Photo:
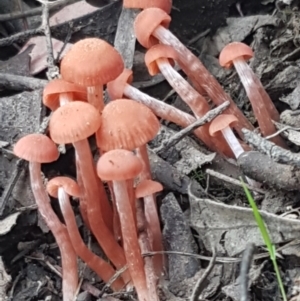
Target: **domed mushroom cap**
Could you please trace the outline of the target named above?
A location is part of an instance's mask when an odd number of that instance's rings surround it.
[[[143,47],[148,48],[158,43],[158,41],[152,34],[158,26],[162,26],[168,28],[171,21],[171,17],[163,10],[159,8],[148,8],[139,13],[135,20],[134,25],[134,29],[136,37],[138,41]]]
[[[87,99],[87,92],[86,88],[83,87],[66,81],[62,79],[55,79],[51,81],[45,86],[45,87],[43,91],[43,104],[53,111],[57,109],[60,105],[59,99],[59,95],[62,93],[73,93],[74,97],[72,98],[75,100],[79,100],[86,101]]]
[[[163,10],[168,14],[171,12],[172,4],[172,0],[124,0],[123,2],[123,6],[126,8],[137,8],[144,9],[148,8],[155,7],[159,8]]]
[[[211,136],[215,136],[216,134],[232,124],[236,122],[238,122],[238,120],[236,116],[231,114],[222,114],[213,119],[209,127],[209,133]]]
[[[49,128],[51,139],[58,144],[62,144],[73,143],[85,139],[90,136],[94,134],[99,128],[101,124],[101,116],[97,109],[88,103],[78,101],[74,101],[66,104],[55,111],[53,113],[49,123]]]
[[[74,44],[70,51],[63,57],[61,64],[61,72],[63,79],[87,87],[92,86],[103,85],[113,80],[122,73],[124,66],[123,59],[116,49],[105,41],[97,38],[86,38]]]
[[[14,154],[18,157],[27,161],[32,162],[44,163],[48,163],[58,160],[59,154],[57,147],[53,141],[45,135],[39,134],[30,134],[23,137],[15,144],[14,149]]]
[[[101,127],[97,132],[97,143],[99,148],[104,151],[108,151],[114,149],[123,149],[132,150],[145,144],[154,138],[158,132],[160,127],[160,124],[157,118],[149,108],[141,104],[129,99],[118,99],[107,104],[102,112],[102,123]]]
[[[134,178],[142,171],[143,165],[141,160],[135,155],[130,151],[122,149],[116,149],[108,152],[101,156],[97,163],[97,173],[99,177],[103,180],[108,181],[121,181]]]
[[[108,83],[106,92],[107,91],[109,96],[111,100],[119,99],[123,97],[126,84],[131,84],[133,80],[133,74],[132,70],[128,69],[124,69],[122,73],[114,80]]]
[[[58,196],[58,190],[61,186],[67,194],[76,197],[80,197],[80,189],[78,184],[72,179],[68,177],[59,176],[61,177],[56,177],[50,180],[47,184],[46,188],[49,195],[55,198],[59,197]]]
[[[232,66],[234,60],[238,58],[242,58],[247,61],[247,60],[251,59],[254,55],[254,54],[251,48],[247,45],[243,43],[239,42],[232,42],[225,46],[221,52],[219,58],[219,62],[222,67],[229,68]]]
[[[147,180],[147,179],[138,184],[135,190],[135,194],[136,198],[142,198],[146,196],[148,196],[161,191],[163,190],[163,186],[158,182],[151,180]]]
[[[175,62],[178,58],[178,54],[174,48],[170,46],[161,44],[159,44],[152,46],[146,53],[144,59],[150,75],[154,76],[155,75],[160,72],[160,70],[157,64],[156,60],[161,58],[165,58],[168,59],[169,63],[173,66],[175,65]]]

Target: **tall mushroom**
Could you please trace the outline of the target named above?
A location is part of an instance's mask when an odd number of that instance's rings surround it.
[[[146,301],[150,300],[147,287],[144,269],[144,263],[141,254],[137,236],[137,230],[134,221],[133,212],[131,209],[130,201],[128,196],[126,180],[135,178],[141,171],[143,167],[141,161],[130,151],[122,149],[115,149],[108,152],[101,156],[97,164],[97,172],[99,177],[103,180],[108,181],[112,181],[113,185],[113,189],[116,201],[117,208],[120,218],[124,249],[128,267],[132,280],[137,292],[139,301]]]
[[[177,51],[179,57],[178,62],[183,71],[187,74],[195,87],[200,93],[205,91],[215,104],[219,105],[227,100],[230,101],[230,106],[226,112],[234,115],[238,118],[239,122],[235,125],[235,129],[243,136],[241,129],[246,128],[251,130],[253,127],[238,108],[231,98],[227,95],[218,82],[209,72],[195,55],[188,49],[167,29],[172,18],[164,11],[158,8],[149,8],[142,11],[137,17],[134,24],[136,36],[140,44],[146,48],[149,48],[159,42],[172,47]]]
[[[109,212],[104,212],[101,206],[102,198],[107,197],[103,186],[99,187],[92,155],[89,146],[87,138],[93,134],[99,129],[101,122],[101,117],[99,112],[89,103],[74,101],[59,108],[54,112],[50,120],[49,127],[50,134],[53,140],[57,143],[72,143],[76,151],[78,165],[79,165],[87,202],[87,210],[88,220],[92,231],[103,250],[107,256],[113,263],[117,269],[121,269],[126,263],[124,253],[122,249],[115,240],[112,233],[104,221],[104,217],[110,214],[112,220],[112,214]],[[125,272],[122,277],[126,283],[129,281],[129,275]],[[99,189],[103,187],[103,190]]]
[[[73,301],[74,299],[78,284],[78,276],[77,257],[66,228],[60,221],[51,207],[50,200],[44,187],[41,175],[41,163],[48,163],[58,160],[59,154],[56,145],[47,136],[40,134],[30,134],[20,139],[14,147],[14,154],[18,157],[23,159],[29,161],[29,167],[31,188],[39,211],[53,235],[59,248],[61,254],[63,287],[63,301]]]

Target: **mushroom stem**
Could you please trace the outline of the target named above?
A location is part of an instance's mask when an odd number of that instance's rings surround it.
[[[139,243],[142,253],[147,253],[151,251],[150,245],[149,242],[149,237],[147,236],[146,225],[147,224],[145,216],[143,209],[142,201],[140,200],[136,200],[137,216],[137,226],[139,235],[138,238]],[[149,294],[150,297],[151,295],[151,301],[159,301],[159,300],[156,287],[157,287],[157,278],[156,274],[154,270],[154,262],[151,257],[146,256],[145,258],[144,256],[146,280]]]
[[[64,92],[66,93],[60,93],[59,98],[59,102],[61,107],[62,106],[69,102],[73,101],[74,97],[73,99],[73,93],[69,92]]]
[[[102,280],[107,283],[114,275],[115,271],[110,264],[109,264],[100,257],[91,252],[86,246],[82,239],[78,230],[74,214],[72,208],[70,204],[69,196],[62,187],[59,187],[58,192],[58,198],[61,210],[68,230],[69,235],[76,253]],[[117,279],[111,284],[111,288],[115,291],[119,291],[124,287],[124,283],[121,279]]]
[[[92,230],[98,242],[107,256],[118,269],[120,269],[126,265],[126,261],[123,250],[115,240],[113,235],[105,223],[100,210],[99,209],[99,201],[97,197],[103,195],[105,191],[100,191],[100,187],[96,178],[93,162],[87,139],[85,139],[73,143],[73,144],[78,156],[78,164],[80,167],[82,177],[82,181],[85,189],[87,204],[87,210],[88,220]],[[124,282],[126,283],[130,281],[129,275],[126,271],[123,275]]]
[[[99,85],[97,86],[95,86],[87,87],[87,90],[88,102],[92,105],[101,113],[104,107],[103,94],[103,86]]]
[[[182,99],[192,110],[196,117],[201,117],[207,113],[210,109],[208,104],[205,98],[196,91],[184,78],[173,68],[168,59],[164,58],[158,58],[156,62],[161,72],[169,83]],[[227,156],[232,157],[231,151],[226,143],[220,135],[217,139],[212,138],[209,134],[209,122],[198,129],[203,133],[201,137],[204,143],[212,150],[217,151],[226,155]]]
[[[145,215],[147,223],[148,237],[150,239],[151,247],[154,252],[158,252],[163,251],[162,235],[161,230],[159,218],[157,208],[156,199],[152,193],[151,195],[144,197],[144,207]],[[142,181],[146,179],[152,179],[150,168],[150,163],[146,145],[145,145],[137,149],[137,155],[143,163],[143,167],[142,171],[139,175],[139,180]],[[160,278],[163,273],[164,261],[164,256],[161,254],[157,254],[153,256],[153,260],[154,270],[157,276]]]
[[[117,209],[119,214],[122,232],[123,242],[124,249],[128,267],[132,280],[137,292],[139,301],[146,301],[150,300],[148,294],[146,279],[144,271],[144,262],[142,258],[137,236],[137,230],[134,221],[133,213],[131,209],[130,202],[127,190],[127,186],[126,181],[112,181],[114,193],[116,200]]]
[[[63,275],[62,279],[63,283],[63,301],[73,301],[77,289],[78,283],[78,277],[77,256],[72,245],[71,241],[66,228],[59,220],[52,208],[50,204],[50,200],[45,189],[43,185],[41,174],[41,164],[36,162],[29,162],[29,167],[31,184],[32,192],[33,192],[38,209],[41,214],[54,237],[60,250],[61,256],[62,271]]]
[[[221,130],[223,136],[232,150],[236,158],[238,158],[244,151],[240,143],[236,137],[231,129],[228,126]]]
[[[239,132],[242,138],[243,135],[241,130],[242,128],[253,129],[252,125],[250,123],[238,108],[231,98],[225,92],[218,82],[209,72],[195,55],[180,42],[178,38],[173,35],[169,30],[160,25],[156,28],[152,34],[154,36],[163,44],[171,46],[178,52],[179,58],[178,62],[183,71],[187,74],[190,79],[195,87],[198,91],[202,91],[204,89],[215,104],[220,105],[226,100],[230,101],[230,107],[225,111],[234,115],[238,118],[239,122],[235,125],[235,129]]]
[[[243,59],[238,58],[233,60],[233,63],[238,74],[245,89],[247,95],[251,103],[252,107],[254,113],[260,128],[261,132],[263,136],[268,136],[273,134],[277,131],[272,121],[270,116],[270,112],[266,106],[262,96],[259,92],[253,79],[252,72],[251,68],[245,62]],[[270,139],[270,140],[280,146],[286,148],[286,144],[282,138],[278,135]]]

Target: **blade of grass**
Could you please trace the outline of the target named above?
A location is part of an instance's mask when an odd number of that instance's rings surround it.
[[[267,229],[258,209],[254,200],[250,192],[246,186],[243,180],[241,178],[241,182],[247,198],[253,211],[254,217],[259,228],[264,241],[266,245],[272,261],[275,272],[282,296],[284,301],[287,301],[287,299],[282,280],[278,266],[276,259],[276,253],[275,246],[273,245]]]

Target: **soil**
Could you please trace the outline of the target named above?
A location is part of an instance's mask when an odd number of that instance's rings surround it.
[[[297,157],[282,156],[282,150],[275,151],[273,146],[254,146],[261,153],[252,152],[242,157],[238,163],[211,152],[192,135],[185,137],[173,147],[159,156],[154,151],[181,129],[175,125],[161,120],[162,127],[159,134],[149,145],[149,155],[154,179],[162,183],[165,189],[157,196],[166,251],[185,253],[185,257],[177,253],[167,255],[166,275],[158,284],[160,300],[185,300],[192,297],[195,286],[203,276],[215,251],[217,258],[211,273],[206,277],[200,298],[210,300],[237,300],[248,298],[258,300],[279,300],[281,296],[274,270],[241,185],[231,182],[243,174],[261,182],[262,186],[253,193],[271,236],[272,242],[276,244],[279,268],[289,300],[299,300],[299,284],[300,231],[299,209],[299,167],[295,164]],[[217,58],[221,49],[231,41],[243,41],[254,49],[255,57],[249,64],[260,79],[282,116],[280,123],[284,129],[281,134],[288,143],[289,150],[297,154],[300,146],[299,123],[300,43],[300,7],[297,1],[252,0],[244,3],[233,0],[174,0],[170,30],[201,59],[206,68],[215,76],[253,125],[258,126],[245,93],[236,73],[220,68]],[[37,132],[43,119],[49,113],[41,104],[42,89],[34,88],[22,81],[8,84],[4,74],[25,76],[31,79],[28,55],[17,55],[17,48],[22,46],[33,33],[27,33],[1,47],[0,65],[0,188],[0,276],[0,300],[22,301],[61,300],[61,278],[60,255],[52,235],[37,212],[28,177],[27,165],[19,162],[11,153],[13,144],[26,133]],[[122,8],[121,1],[86,1],[103,9],[63,24],[52,26],[53,38],[73,43],[85,37],[96,36],[113,44]],[[134,85],[143,91],[184,111],[191,111],[176,94],[169,94],[172,88],[160,77],[151,78],[145,68],[143,58],[144,49],[138,44],[133,59]],[[110,290],[101,291],[105,284],[81,262],[80,273],[83,283],[77,300],[137,300],[133,291],[112,294]],[[42,166],[46,180],[58,175],[75,177],[74,150],[68,146],[57,162]],[[242,252],[249,247],[249,242],[256,245],[255,255],[248,255],[251,267],[246,285],[249,289],[247,297],[240,286],[247,277],[239,271]],[[77,202],[72,203],[81,235],[95,253],[103,254],[81,219]],[[2,38],[26,31],[23,19],[0,22],[0,34]],[[0,20],[2,14],[15,12],[17,8],[9,0],[0,2]],[[27,10],[38,6],[34,0],[21,1]],[[62,221],[62,216],[56,200],[52,198],[52,206]],[[29,20],[31,28],[36,28],[40,22],[34,17]],[[47,79],[44,71],[35,75],[35,79]],[[96,157],[95,141],[91,139],[90,143]],[[39,85],[44,82],[33,83]]]

